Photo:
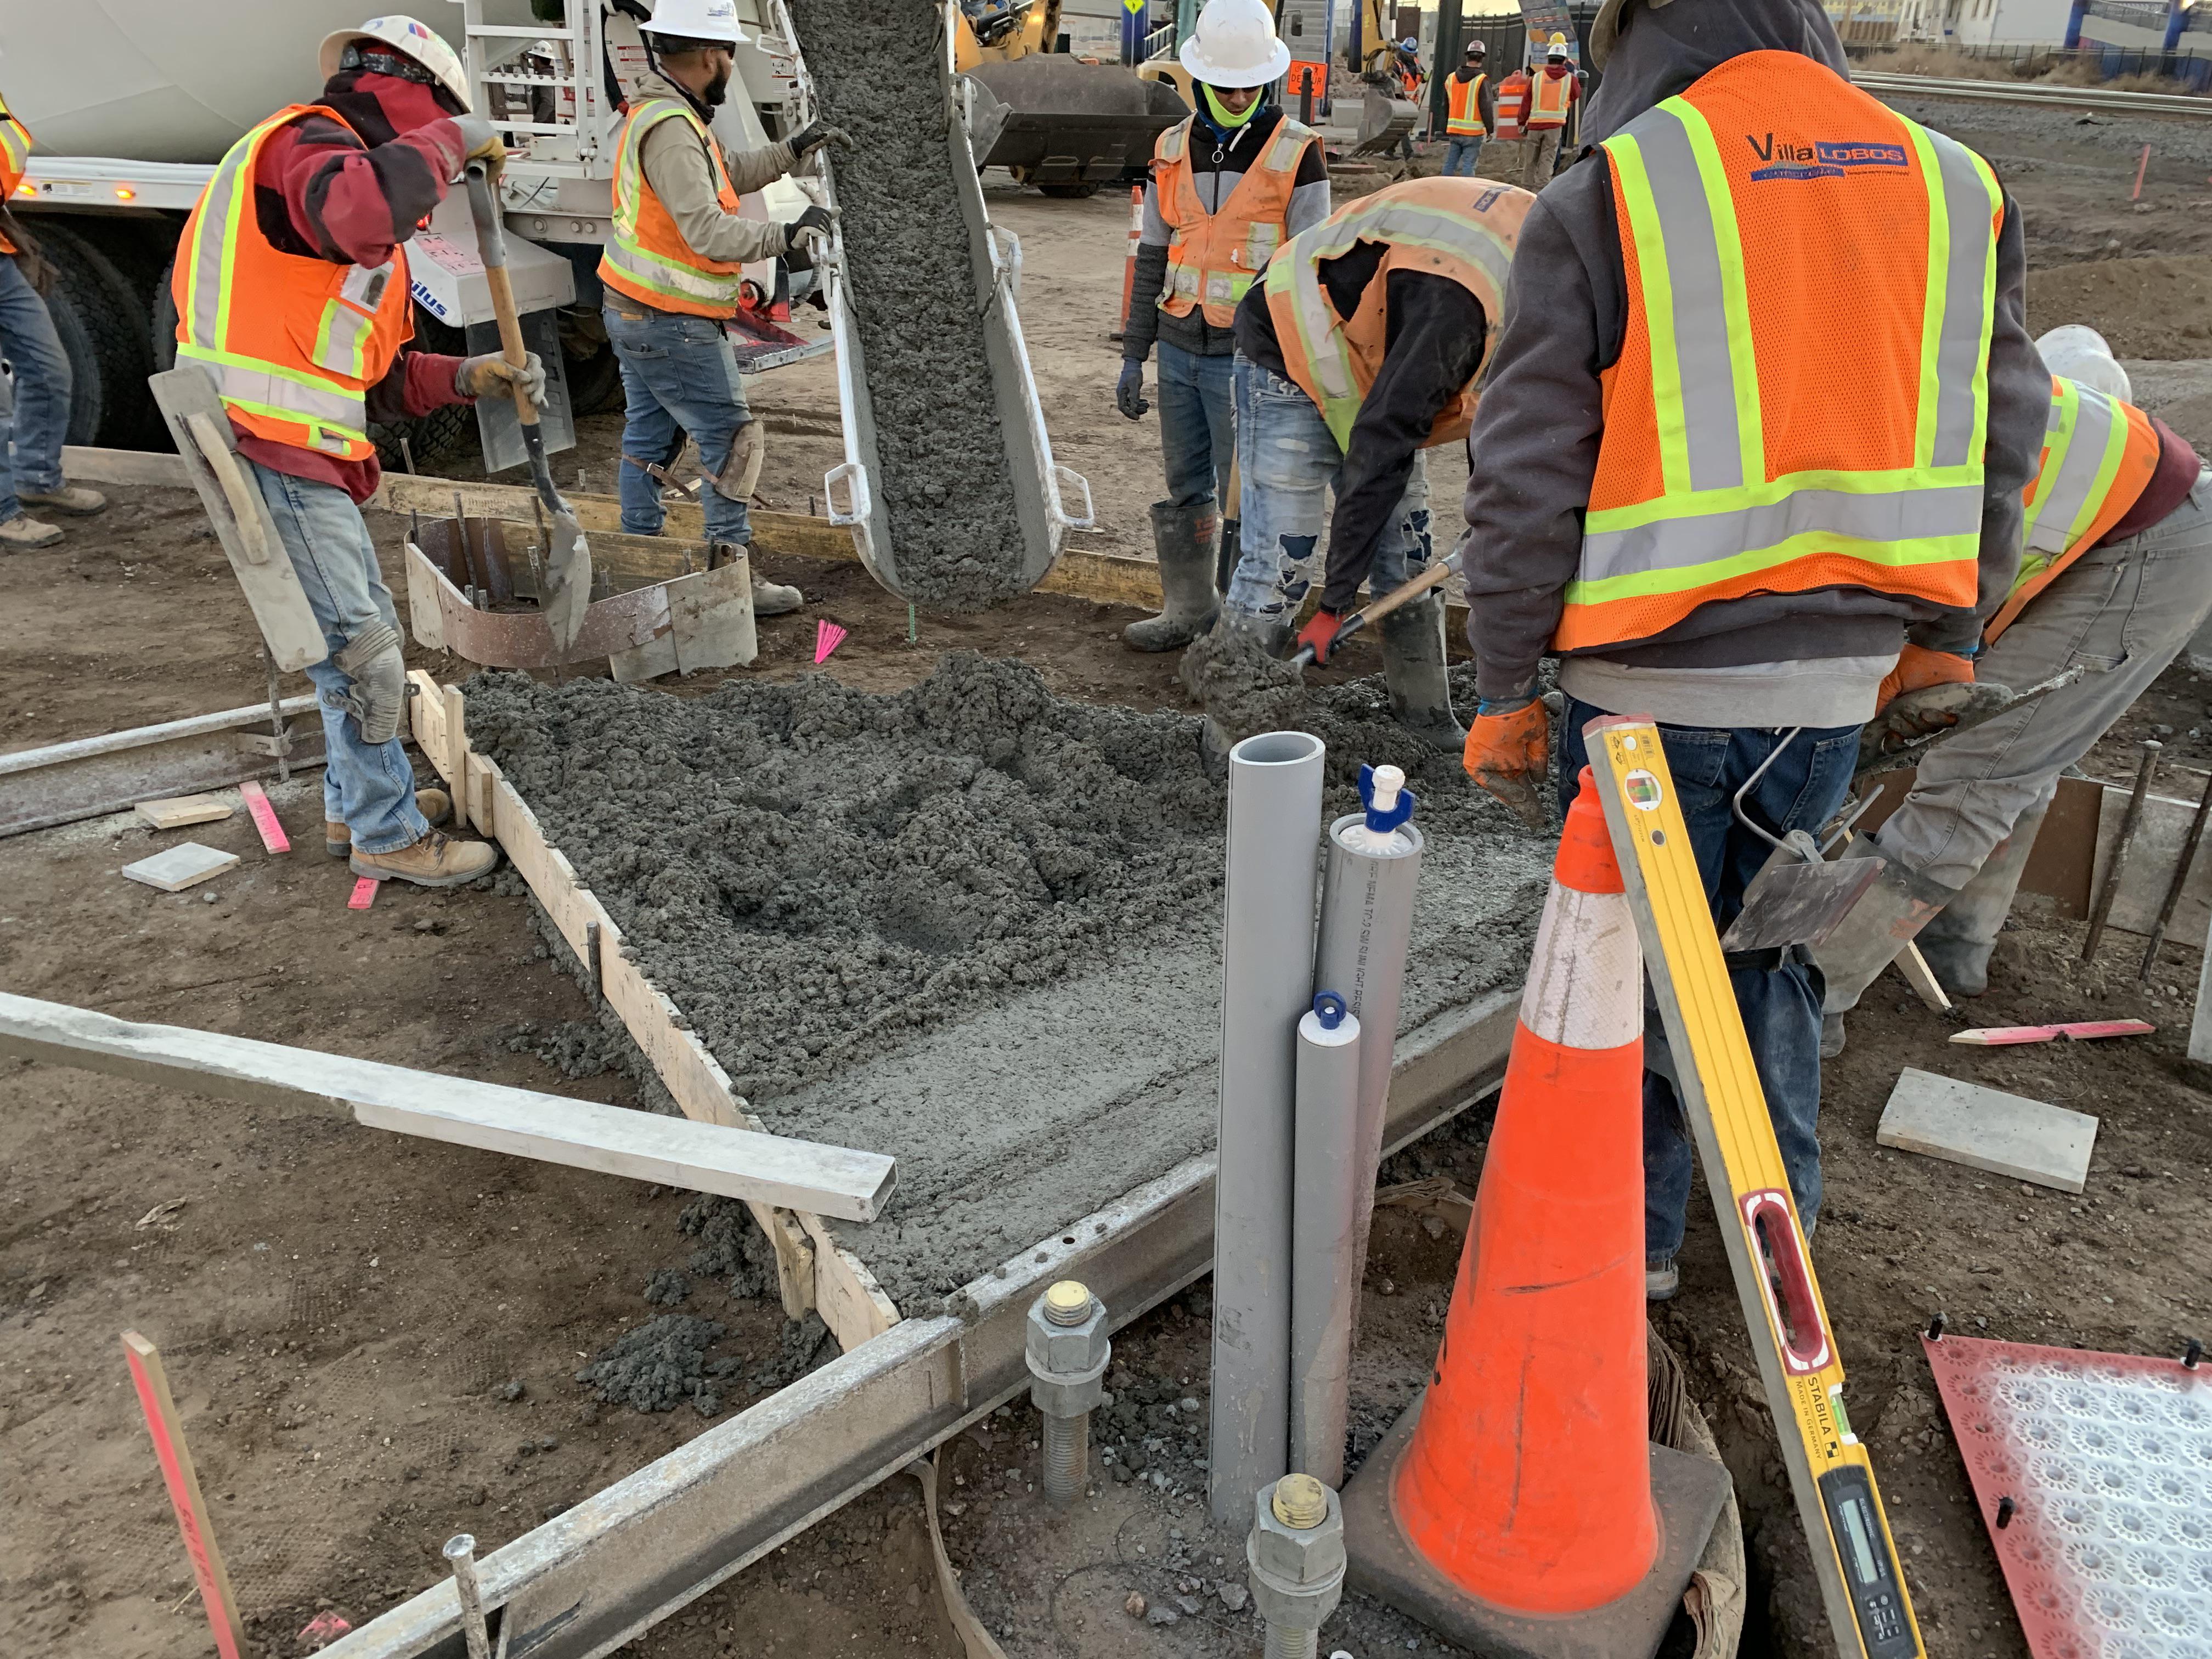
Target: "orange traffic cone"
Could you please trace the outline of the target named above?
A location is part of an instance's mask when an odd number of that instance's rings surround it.
[[[1658,1549],[1649,1461],[1641,1133],[1642,952],[1601,808],[1587,773],[1566,821],[1533,956],[1503,1091],[1431,1386],[1398,1474],[1395,1506],[1409,1544],[1456,1585],[1486,1601],[1520,1612],[1553,1614],[1587,1611],[1618,1598],[1647,1575]]]
[[[1118,340],[1122,339],[1133,289],[1134,268],[1143,227],[1144,188],[1133,185],[1131,194],[1132,215],[1127,246],[1123,288],[1121,293],[1121,306],[1109,338]]]

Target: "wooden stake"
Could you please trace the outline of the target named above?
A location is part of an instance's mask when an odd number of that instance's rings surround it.
[[[221,1659],[243,1659],[246,1639],[224,1564],[212,1531],[200,1487],[156,1346],[133,1330],[122,1334],[126,1358]]]
[[[2131,202],[2140,200],[2152,146],[2147,143],[2143,147],[2139,161],[2138,172],[2130,197]]]

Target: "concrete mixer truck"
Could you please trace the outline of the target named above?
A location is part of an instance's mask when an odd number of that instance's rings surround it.
[[[166,449],[168,434],[146,390],[146,376],[173,363],[175,318],[167,276],[183,222],[222,154],[256,121],[318,92],[317,46],[326,33],[360,23],[376,0],[0,0],[0,87],[37,143],[11,203],[58,273],[50,303],[76,376],[70,443]],[[637,23],[651,0],[413,0],[414,14],[461,52],[477,108],[498,124],[512,155],[502,182],[510,274],[532,346],[560,368],[547,428],[556,447],[568,441],[568,416],[618,406],[620,378],[600,322],[597,262],[608,231],[621,89],[644,64]],[[495,349],[491,310],[464,195],[455,191],[410,244],[416,331],[431,349]],[[763,21],[763,0],[737,0],[748,39],[737,50],[737,73],[746,92],[723,105],[715,129],[733,149],[780,137],[796,74],[788,48]],[[755,371],[829,348],[828,335],[804,338],[782,325],[811,276],[775,260],[750,270],[739,358]],[[463,405],[374,435],[395,464],[403,436],[417,463],[465,447],[474,416]],[[748,214],[789,220],[808,204],[799,185],[785,179],[744,202]]]

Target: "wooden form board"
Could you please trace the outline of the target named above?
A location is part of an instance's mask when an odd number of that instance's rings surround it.
[[[210,1525],[208,1510],[157,1346],[134,1330],[122,1334],[126,1359],[211,1630],[219,1659],[239,1659],[249,1650],[224,1561]]]
[[[1879,1145],[1917,1152],[2075,1194],[2083,1192],[2099,1121],[2094,1116],[1908,1066],[1903,1070],[1882,1114],[1876,1137]]]
[[[193,1093],[261,1104],[343,1111],[367,1127],[773,1206],[803,1205],[851,1220],[874,1219],[896,1182],[892,1161],[882,1155],[750,1133],[744,1125],[720,1126],[218,1033],[129,1022],[89,1010],[0,993],[0,1053],[149,1081]]]
[[[623,951],[621,931],[563,854],[551,846],[536,817],[492,761],[469,748],[465,736],[465,703],[457,690],[441,687],[423,670],[410,674],[418,694],[410,699],[417,744],[452,788],[459,777],[471,780],[471,819],[479,831],[495,839],[687,1117],[757,1131],[759,1127],[721,1069],[669,1000]],[[793,1318],[816,1309],[848,1352],[898,1321],[898,1311],[856,1256],[837,1245],[818,1215],[756,1204],[752,1213],[775,1249],[785,1311]]]

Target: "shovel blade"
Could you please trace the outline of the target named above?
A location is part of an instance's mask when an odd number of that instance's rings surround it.
[[[1743,951],[1778,948],[1795,945],[1818,945],[1881,874],[1886,861],[1877,857],[1852,858],[1827,862],[1808,862],[1778,854],[1762,868],[1746,890],[1742,908],[1721,940],[1723,951]]]
[[[557,649],[565,657],[581,631],[592,587],[592,567],[589,546],[573,513],[565,507],[552,515],[549,537],[550,544],[545,593],[541,599],[541,609],[549,622]]]

